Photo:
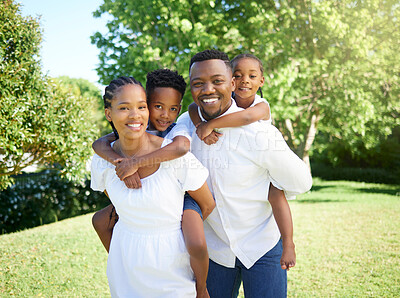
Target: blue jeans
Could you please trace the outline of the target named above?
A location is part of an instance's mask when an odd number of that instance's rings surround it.
[[[280,264],[280,260],[282,253],[282,240],[279,240],[276,246],[269,251],[256,262],[252,267],[248,269],[236,258],[235,268],[229,268],[218,264],[210,260],[209,267],[209,271],[207,281],[207,288],[211,298],[230,298],[238,296],[241,281],[243,281],[243,286],[245,297],[250,298],[271,297],[276,298],[287,296],[287,274],[286,270],[282,270]]]

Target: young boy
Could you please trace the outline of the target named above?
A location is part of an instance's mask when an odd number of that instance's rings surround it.
[[[181,103],[186,87],[183,77],[168,69],[161,69],[151,72],[147,75],[146,90],[149,113],[149,122],[147,131],[162,137],[166,137],[173,140],[170,144],[152,153],[143,156],[139,159],[124,158],[118,155],[110,146],[111,142],[115,140],[114,134],[110,134],[94,142],[93,149],[99,156],[116,165],[116,172],[119,178],[124,181],[128,188],[140,188],[140,178],[137,173],[138,168],[156,164],[165,161],[175,159],[187,153],[190,147],[190,142],[185,129],[174,123],[181,109]],[[206,281],[208,269],[208,255],[202,222],[211,212],[216,202],[196,202],[186,193],[182,220],[182,229],[187,249],[190,255],[191,264],[196,280],[196,289],[199,297],[207,297],[206,286]],[[109,250],[113,227],[118,219],[114,206],[110,205],[94,214],[92,221],[94,227],[107,251]]]

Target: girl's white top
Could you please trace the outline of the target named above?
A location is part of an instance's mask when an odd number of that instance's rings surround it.
[[[95,190],[102,191],[106,190],[119,216],[119,220],[114,227],[108,259],[107,272],[110,290],[112,297],[195,297],[195,283],[181,229],[181,218],[183,210],[183,204],[184,192],[188,190],[197,190],[203,185],[208,176],[208,171],[190,152],[184,156],[171,161],[161,163],[159,169],[151,175],[141,179],[142,189],[128,189],[123,182],[117,176],[113,165],[96,155],[92,158],[91,173],[91,187]],[[171,142],[165,138],[162,147]]]
[[[261,97],[257,94],[256,93],[255,98],[253,102],[250,106],[251,107],[252,107],[259,103],[263,102],[267,104],[269,108],[270,106],[267,100]],[[272,124],[272,118],[271,111],[270,109],[269,116],[269,120],[261,120],[259,121],[263,121],[263,122],[268,124]]]

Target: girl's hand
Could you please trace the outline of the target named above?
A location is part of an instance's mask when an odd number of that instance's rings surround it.
[[[214,131],[212,131],[211,134],[210,134],[203,139],[204,143],[208,144],[206,145],[211,145],[216,143],[219,139],[220,136],[222,136],[222,134]]]
[[[138,168],[137,162],[135,159],[131,158],[123,158],[122,160],[117,163],[115,170],[117,175],[122,181],[126,179],[127,177],[132,175],[137,172]]]
[[[141,181],[138,173],[136,172],[132,175],[127,177],[123,180],[126,186],[126,187],[130,188],[135,189],[141,188]]]
[[[201,140],[203,140],[213,132],[213,128],[210,126],[208,122],[200,122],[196,127],[196,133]]]

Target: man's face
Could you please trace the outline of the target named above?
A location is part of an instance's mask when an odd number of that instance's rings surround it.
[[[214,59],[194,63],[191,68],[190,73],[190,84],[192,96],[195,103],[200,107],[203,117],[207,120],[215,118],[224,113],[231,106],[231,94],[235,87],[235,83],[230,69],[226,65],[224,61],[218,59]]]

